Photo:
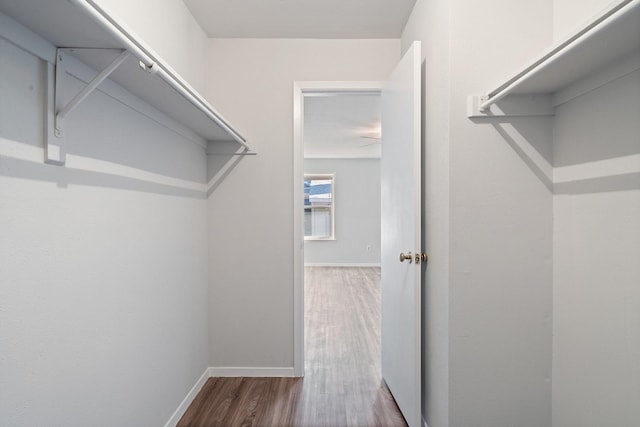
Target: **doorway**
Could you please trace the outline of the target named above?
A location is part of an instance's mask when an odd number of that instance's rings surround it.
[[[296,231],[296,253],[300,249],[296,260],[296,298],[303,298],[303,304],[296,300],[297,315],[296,330],[296,375],[305,376],[305,387],[300,408],[302,414],[330,413],[334,425],[405,425],[402,415],[381,376],[381,326],[380,247],[381,215],[380,211],[381,93],[379,84],[348,83],[327,85],[306,83],[297,85],[295,113],[296,144],[294,164],[296,180]]]
[[[423,355],[421,350],[422,310],[422,274],[426,258],[422,246],[421,218],[422,214],[421,125],[421,42],[414,42],[406,51],[384,84],[376,83],[294,83],[294,222],[294,260],[294,374],[304,377],[304,249],[302,213],[304,198],[303,173],[304,96],[314,92],[333,91],[337,93],[375,91],[382,93],[382,126],[384,131],[381,160],[381,314],[381,358],[382,376],[409,425],[415,427],[422,424],[421,406],[422,402],[421,384]]]
[[[309,108],[318,108],[319,111],[333,104],[341,96],[364,97],[381,96],[382,82],[295,82],[294,87],[294,205],[294,318],[294,371],[296,376],[304,376],[305,357],[304,350],[304,299],[305,227],[304,220],[305,192],[304,188],[305,176],[305,105]],[[346,147],[343,140],[342,145],[327,148],[336,152],[340,149],[350,151],[352,158],[367,156],[375,158],[374,152],[379,156],[379,124],[377,129],[369,122],[370,129],[363,123],[360,130],[360,135]],[[323,154],[318,147],[311,144],[310,157],[320,158],[329,156],[326,150]],[[312,244],[323,243],[331,245],[337,241],[335,235],[325,236],[323,242],[308,239]],[[340,176],[334,176],[332,191],[340,192]],[[374,252],[373,244],[364,243],[364,251]],[[328,246],[323,247],[315,245],[319,252],[326,251]],[[318,129],[318,136],[331,129]],[[335,231],[340,232],[340,226],[338,222]],[[310,98],[312,103],[306,103]],[[313,217],[309,214],[308,219]]]

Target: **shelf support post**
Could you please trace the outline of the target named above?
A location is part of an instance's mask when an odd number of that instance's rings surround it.
[[[61,166],[65,164],[65,159],[64,140],[61,134],[57,134],[55,127],[55,119],[57,108],[56,102],[57,98],[55,92],[57,86],[58,74],[55,65],[47,63],[47,92],[46,96],[47,108],[47,112],[45,117],[46,121],[46,132],[44,144],[44,163]]]

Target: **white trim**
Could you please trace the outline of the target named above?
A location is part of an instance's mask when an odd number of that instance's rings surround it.
[[[306,267],[381,267],[381,263],[321,263],[323,262],[317,263],[311,263],[305,262],[304,265]]]
[[[297,87],[303,92],[307,94],[312,93],[322,93],[324,92],[334,94],[332,95],[345,93],[349,94],[364,93],[371,92],[369,93],[379,94],[383,87],[383,82],[379,81],[298,81],[294,83],[294,88]]]
[[[175,427],[178,423],[191,404],[203,387],[206,382],[211,376],[210,372],[212,368],[207,368],[180,404],[176,410],[172,415],[165,425],[165,427]]]
[[[279,367],[281,368],[273,367],[209,367],[209,373],[210,377],[294,377],[294,367]]]
[[[293,104],[294,124],[293,147],[293,204],[294,208],[293,223],[293,249],[294,319],[294,366],[295,376],[304,377],[304,272],[303,268],[304,254],[303,205],[304,204],[303,183],[304,170],[303,163],[304,159],[303,140],[303,120],[304,112],[303,91],[306,85],[293,82]]]
[[[293,120],[294,124],[293,135],[293,206],[294,210],[293,217],[293,250],[294,316],[294,376],[304,376],[304,255],[303,204],[304,151],[303,142],[304,94],[328,92],[337,93],[364,93],[371,92],[380,93],[384,82],[376,81],[299,81],[293,83]]]

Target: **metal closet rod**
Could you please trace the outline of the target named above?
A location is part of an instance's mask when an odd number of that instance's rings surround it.
[[[575,43],[579,43],[581,38],[586,37],[592,32],[598,31],[593,29],[631,3],[633,5],[629,7],[637,6],[640,2],[640,0],[623,0],[591,22],[586,26],[561,43],[550,50],[539,59],[512,78],[485,96],[479,106],[479,111],[485,111],[492,105],[511,93],[520,83],[531,75],[536,73],[558,54],[563,50],[571,47]]]
[[[229,134],[248,151],[253,152],[253,148],[214,111],[193,89],[188,86],[177,76],[165,68],[162,63],[155,58],[154,54],[137,41],[135,36],[116,21],[105,11],[92,0],[67,0],[71,3],[79,7],[111,35],[117,40],[121,42],[126,49],[134,54],[145,66],[150,73],[156,74],[197,108]]]

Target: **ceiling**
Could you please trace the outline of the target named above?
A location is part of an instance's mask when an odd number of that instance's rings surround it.
[[[195,18],[208,36],[218,38],[320,38],[324,39],[339,38],[399,38],[416,0],[183,0]]]
[[[380,135],[381,99],[379,94],[307,94],[304,98],[304,158],[379,158],[381,153]]]

